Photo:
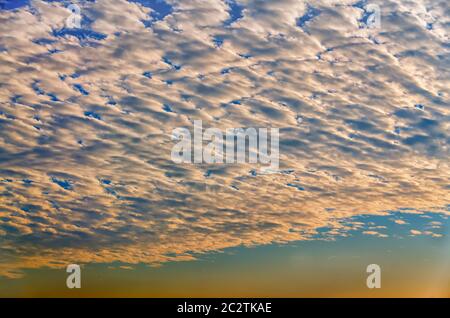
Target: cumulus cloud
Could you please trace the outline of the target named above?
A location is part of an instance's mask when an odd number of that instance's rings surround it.
[[[166,261],[194,259],[191,255],[230,247],[307,239],[321,226],[342,227],[339,219],[365,213],[381,214],[404,207],[417,211],[448,212],[449,170],[448,1],[378,1],[382,11],[381,29],[368,29],[361,26],[365,1],[276,1],[166,0],[164,9],[153,5],[153,1],[79,1],[83,18],[80,31],[64,28],[69,13],[64,2],[33,0],[28,6],[0,11],[0,223],[0,274],[16,277],[22,268],[57,267],[72,262],[114,262],[160,264]],[[172,129],[191,126],[196,119],[202,119],[204,128],[275,127],[280,129],[280,174],[257,174],[252,164],[233,165],[175,164],[170,160]],[[239,15],[230,6],[238,4]]]

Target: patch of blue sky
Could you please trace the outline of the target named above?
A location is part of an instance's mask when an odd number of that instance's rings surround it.
[[[245,8],[244,6],[240,4],[235,0],[226,0],[226,2],[229,7],[229,12],[228,10],[229,15],[229,19],[228,19],[224,22],[224,26],[229,26],[240,19],[243,18],[243,11]]]
[[[58,102],[56,101],[60,101],[56,95],[52,93],[47,93],[47,96],[49,96],[51,101]]]
[[[53,30],[53,36],[57,37],[61,37],[72,36],[83,42],[85,44],[87,44],[86,40],[99,40],[97,41],[103,40],[107,38],[107,35],[99,32],[94,31],[89,29],[81,28],[64,28],[57,30]]]
[[[419,135],[415,135],[405,138],[406,139],[402,140],[402,143],[408,146],[413,146],[419,144],[427,144],[429,143],[431,139],[430,137],[426,135],[422,135],[418,134]]]
[[[359,1],[352,5],[352,6],[357,8],[364,9],[366,7],[367,1],[368,0],[361,0],[363,1]]]
[[[170,15],[173,11],[173,7],[170,4],[163,0],[127,0],[130,2],[134,3],[138,3],[145,7],[149,8],[152,10],[150,14],[150,20],[144,21],[143,22],[146,27],[150,27],[152,26],[154,22],[163,20],[166,16]]]
[[[370,17],[373,13],[374,12],[364,11],[364,13],[362,17],[362,18],[358,21],[364,25],[368,25],[369,19]]]
[[[49,55],[62,52],[61,50],[57,49],[49,49],[48,51]]]
[[[308,22],[309,22],[315,18],[315,17],[319,16],[321,12],[317,9],[313,7],[308,5],[307,8],[307,9],[304,15],[297,19],[297,21],[296,25],[302,28],[304,28]]]
[[[215,46],[219,48],[223,46],[224,40],[225,39],[221,36],[216,35],[216,36],[213,37],[213,42]]]
[[[15,95],[10,98],[10,99],[12,103],[18,103],[20,98],[23,96],[21,95]]]
[[[39,38],[32,41],[32,42],[39,45],[49,45],[55,43],[56,41],[52,39],[44,38]]]
[[[83,88],[84,87],[80,84],[74,84],[73,87],[76,91],[80,92],[81,94],[87,96],[85,95],[89,95],[89,92]]]
[[[242,53],[244,54],[239,54],[239,56],[246,59],[249,59],[253,56],[251,54],[247,53]]]
[[[83,7],[86,3],[92,3],[97,1],[95,0],[79,0],[75,2],[76,1],[68,0],[45,0],[43,1],[52,3],[54,2],[61,3],[62,6],[68,9],[70,5],[75,4],[79,6],[80,8],[81,22],[81,26],[84,28],[88,28],[94,21],[93,19],[84,13],[88,11],[89,10],[84,10]]]
[[[305,191],[305,188],[297,184],[289,183],[288,182],[287,186],[296,188],[297,190],[301,191]]]
[[[90,29],[90,27],[94,21],[86,15],[81,14],[81,28],[70,28],[64,27],[60,29],[56,29],[51,32],[54,37],[61,37],[72,36],[78,39],[82,46],[93,46],[96,42],[94,41],[100,41],[106,39],[108,35]],[[42,45],[52,44],[52,40],[48,39],[37,39],[32,42]],[[68,7],[73,2],[67,1],[53,1],[47,0],[47,2],[62,2],[65,7]],[[88,0],[78,2],[78,5],[82,6],[84,2],[94,2],[92,1]],[[54,50],[49,53],[55,53],[60,51]],[[81,11],[83,12],[83,8]]]
[[[64,189],[67,190],[73,190],[73,187],[71,182],[67,180],[57,179],[59,178],[53,177],[51,179],[53,183],[57,184],[58,185]]]
[[[173,112],[173,109],[169,106],[171,105],[165,104],[163,106],[163,110],[166,112]]]
[[[44,95],[45,93],[45,91],[39,87],[39,82],[41,81],[37,80],[32,83],[32,89],[35,91],[37,95]]]
[[[165,56],[164,58],[163,56],[163,61],[174,69],[176,70],[180,70],[181,68],[181,66],[172,62],[169,58]]]
[[[2,111],[0,111],[0,115],[1,115],[7,118],[7,119],[11,119],[14,120],[15,118],[14,116],[9,114]]]
[[[180,95],[182,100],[185,101],[190,101],[192,96],[187,94],[182,94]]]
[[[366,1],[360,1],[362,2],[361,6],[359,6],[357,7],[361,9],[365,12],[363,12],[363,16],[358,20],[361,24],[366,25],[368,25],[369,21],[369,18],[375,13],[372,11],[368,11],[366,8]]]
[[[430,232],[436,234],[440,237],[448,234],[450,230],[450,219],[443,213],[428,212],[420,213],[411,213],[409,209],[404,209],[401,211],[388,211],[390,214],[382,215],[360,215],[345,219],[340,220],[340,224],[353,228],[345,232],[347,235],[359,237],[368,235],[363,232],[370,231],[377,232],[381,235],[388,237],[405,238],[413,235],[413,233],[425,233],[430,234]],[[312,237],[319,239],[329,237],[328,232],[333,231],[333,228],[327,227],[317,229],[317,234]]]
[[[204,173],[204,177],[210,177],[212,173],[212,170],[208,170]]]
[[[101,179],[100,182],[105,185],[110,185],[111,184],[111,180],[107,179]]]
[[[32,180],[28,179],[24,179],[22,180],[23,184],[28,185],[30,185],[34,182]]]
[[[93,118],[99,120],[101,120],[102,119],[100,115],[99,114],[92,111],[85,111],[84,114],[87,117]]]
[[[147,71],[142,74],[143,76],[148,78],[151,79],[152,79],[152,73],[149,71]]]
[[[105,104],[112,106],[118,105],[117,104],[117,102],[111,97],[109,97],[107,103]]]
[[[422,104],[416,104],[415,107],[416,109],[423,110],[425,109],[425,106]]]
[[[35,205],[30,204],[26,204],[22,206],[21,207],[20,209],[25,212],[30,213],[38,212],[39,211],[39,207]]]
[[[221,74],[223,75],[231,73],[230,72],[231,68],[225,68],[221,70]]]
[[[114,196],[117,196],[117,193],[113,188],[109,187],[105,187],[104,190],[105,188],[105,192]]]

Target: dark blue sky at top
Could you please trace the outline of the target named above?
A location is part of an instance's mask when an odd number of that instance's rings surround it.
[[[0,10],[11,10],[19,8],[25,6],[29,4],[29,0],[0,0]]]

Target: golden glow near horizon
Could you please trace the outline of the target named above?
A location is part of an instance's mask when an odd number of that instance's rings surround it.
[[[258,1],[187,0],[167,2],[111,0],[79,3],[82,15],[81,28],[65,29],[69,12],[62,2],[29,1],[29,5],[0,10],[0,276],[6,279],[26,279],[26,270],[62,269],[69,264],[144,264],[157,267],[167,262],[196,260],[198,256],[240,246],[246,247],[314,240],[320,228],[328,228],[332,236],[346,237],[357,228],[366,237],[391,238],[399,234],[370,226],[362,227],[353,218],[363,215],[390,217],[392,211],[446,219],[419,228],[409,227],[404,237],[423,236],[440,242],[448,237],[445,226],[449,213],[449,106],[447,1],[371,1],[381,8],[381,22],[375,27],[367,27],[367,3],[347,0],[300,1],[296,0]],[[174,163],[171,159],[173,129],[192,127],[194,120],[201,120],[204,128],[228,129],[238,127],[278,128],[279,132],[279,173],[259,174],[260,164]],[[400,216],[392,223],[400,226],[405,222]],[[448,269],[448,258],[439,271]]]

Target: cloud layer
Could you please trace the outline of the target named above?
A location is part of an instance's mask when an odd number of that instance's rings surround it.
[[[193,254],[237,246],[310,239],[318,227],[343,227],[339,220],[361,214],[380,214],[406,207],[411,211],[449,212],[449,71],[448,2],[443,0],[413,1],[372,1],[381,7],[381,28],[369,29],[364,26],[365,2],[345,1],[244,0],[128,1],[80,1],[82,29],[65,29],[68,2],[31,1],[26,7],[0,11],[0,274],[15,278],[23,268],[64,266],[71,262],[113,262],[158,264],[165,261],[193,259]],[[191,126],[201,118],[204,128],[271,127],[280,128],[280,174],[262,175],[254,165],[174,164],[170,158],[172,129]]]

